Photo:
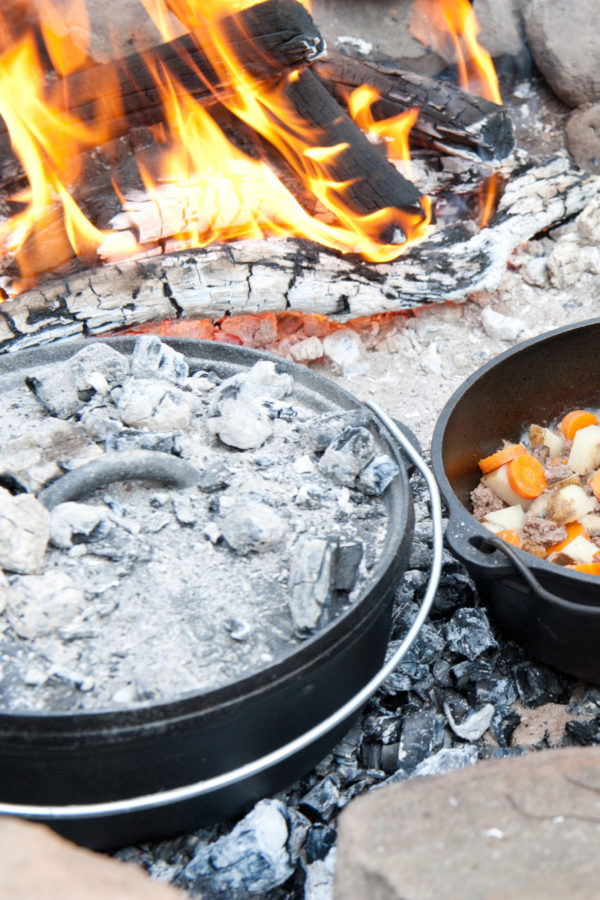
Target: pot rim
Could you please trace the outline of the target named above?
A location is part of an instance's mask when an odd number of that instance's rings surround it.
[[[126,739],[126,734],[184,724],[186,720],[213,713],[229,715],[235,706],[268,689],[306,676],[354,640],[362,624],[385,613],[381,585],[398,576],[402,555],[399,551],[404,543],[413,539],[413,507],[405,460],[398,446],[365,404],[347,390],[315,372],[289,360],[250,348],[205,340],[161,337],[161,341],[184,353],[192,371],[194,362],[221,363],[240,366],[239,356],[245,366],[264,359],[273,361],[280,371],[288,371],[305,386],[338,404],[341,412],[349,410],[364,410],[400,470],[394,481],[399,507],[394,516],[390,515],[384,547],[366,585],[351,607],[279,660],[247,676],[215,689],[200,692],[191,690],[166,701],[139,703],[126,708],[103,708],[70,712],[46,710],[0,711],[0,738],[15,732],[19,734],[28,726],[48,735],[85,731],[87,737],[110,730]],[[4,373],[16,374],[30,365],[47,365],[55,359],[65,359],[95,339],[130,353],[137,336],[100,336],[90,339],[70,339],[0,357],[0,379]],[[197,350],[212,351],[205,356]]]
[[[438,416],[432,437],[431,450],[432,466],[442,494],[450,512],[450,523],[459,516],[468,515],[469,534],[482,540],[490,537],[490,532],[475,518],[470,510],[460,501],[447,477],[443,453],[443,443],[447,426],[456,408],[473,385],[499,365],[513,358],[527,353],[530,348],[555,339],[565,334],[577,332],[591,326],[600,327],[600,316],[557,328],[528,339],[495,356],[475,371],[454,391]],[[550,579],[558,582],[577,583],[587,587],[600,587],[598,576],[577,572],[536,557],[518,548],[511,548],[511,552],[516,555],[535,577],[539,576],[546,581]],[[575,606],[570,601],[559,598],[563,602]],[[589,606],[588,611],[593,612],[595,607]],[[494,572],[491,564],[490,573]]]

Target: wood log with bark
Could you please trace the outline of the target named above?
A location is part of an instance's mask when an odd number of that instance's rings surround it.
[[[444,227],[391,264],[373,265],[354,258],[345,258],[306,241],[279,239],[244,241],[107,266],[58,278],[0,305],[0,351],[7,352],[65,338],[107,332],[145,322],[165,319],[220,318],[226,314],[292,310],[324,314],[344,320],[364,315],[403,310],[446,301],[460,301],[476,291],[494,291],[504,274],[509,256],[518,245],[544,229],[555,226],[580,212],[600,189],[600,178],[576,170],[565,156],[541,162],[531,159],[511,161],[505,172],[510,177],[491,226],[474,234],[457,222]]]

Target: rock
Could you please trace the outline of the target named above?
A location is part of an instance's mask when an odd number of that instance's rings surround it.
[[[173,887],[152,882],[143,869],[76,846],[60,837],[45,826],[3,816],[0,820],[0,895],[8,900],[78,900],[91,900],[181,900],[181,893]]]
[[[600,174],[600,102],[576,110],[569,118],[566,125],[566,129],[568,148],[576,163],[580,168],[594,174]]]
[[[271,506],[256,500],[247,500],[236,504],[221,523],[221,530],[225,539],[230,546],[241,554],[246,554],[250,552],[265,552],[272,549],[282,541],[287,531],[286,523]]]
[[[0,567],[11,572],[26,574],[34,574],[42,571],[50,530],[50,515],[47,509],[34,497],[28,494],[20,494],[14,497],[5,489],[0,487]]]
[[[537,65],[555,94],[569,106],[575,107],[600,101],[600,31],[595,26],[598,9],[596,0],[580,0],[575,4],[567,0],[531,0],[524,10],[524,19],[527,38],[531,52]]]
[[[284,804],[276,800],[262,800],[228,833],[209,844],[200,843],[184,873],[187,884],[195,891],[208,890],[207,896],[223,896],[231,900],[257,896],[264,897],[267,892],[284,883],[293,874],[297,856],[293,846],[299,843],[298,836],[292,841],[293,832],[299,829],[305,836],[309,822],[297,813],[292,821]]]
[[[590,849],[598,840],[600,772],[600,748],[569,748],[478,763],[475,767],[440,777],[405,780],[353,800],[340,816],[334,896],[340,900],[356,900],[377,896],[407,900],[430,897],[469,900],[522,900],[588,899],[597,895],[598,864]]]
[[[577,232],[580,240],[587,244],[593,245],[596,244],[600,245],[600,196],[595,196],[587,205],[577,218]],[[600,142],[600,119],[599,117],[598,139]],[[600,143],[597,150],[600,154]]]
[[[72,547],[74,543],[80,543],[90,539],[102,521],[106,523],[105,527],[110,528],[110,524],[106,520],[103,509],[87,503],[65,502],[56,506],[51,512],[50,519],[50,540],[54,546],[64,549]]]
[[[521,13],[522,0],[473,0],[473,10],[480,29],[478,40],[493,58],[497,58],[501,56],[525,57],[528,52],[524,38],[524,31]]]
[[[85,596],[67,572],[57,570],[53,570],[41,575],[20,576],[12,584],[7,599],[6,615],[14,630],[21,638],[32,639],[55,632],[64,626],[71,626],[86,606]]]

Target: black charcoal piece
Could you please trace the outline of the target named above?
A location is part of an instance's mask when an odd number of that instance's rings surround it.
[[[480,708],[474,710],[460,695],[448,693],[444,701],[443,708],[449,724],[453,732],[463,740],[474,741],[478,740],[488,729],[494,713],[494,705],[486,704]]]
[[[288,584],[290,595],[290,611],[295,630],[300,635],[305,636],[316,629],[323,614],[330,602],[333,579],[333,571],[337,549],[337,542],[330,539],[303,537],[298,540],[291,563]]]
[[[62,419],[67,419],[84,407],[86,401],[79,394],[72,371],[65,363],[58,363],[49,370],[25,376],[25,384],[48,411],[52,415]]]
[[[524,705],[529,708],[535,708],[547,703],[556,703],[565,702],[572,693],[572,681],[541,664],[523,662],[514,667],[515,682],[519,696]]]
[[[573,720],[566,723],[565,730],[571,744],[581,746],[588,746],[597,745],[600,741],[600,716],[597,716],[592,719],[583,721]]]
[[[336,833],[334,829],[324,824],[316,824],[310,827],[306,840],[305,847],[306,854],[308,862],[312,862],[325,859],[329,852],[336,842]]]
[[[161,341],[156,335],[142,335],[136,339],[131,360],[131,372],[134,377],[141,378],[156,377],[180,386],[184,384],[189,370],[184,355]]]
[[[452,617],[446,626],[445,633],[446,639],[451,650],[464,656],[471,660],[475,659],[486,650],[497,647],[496,641],[492,633],[488,618],[484,610],[477,608],[464,608],[458,610]]]
[[[325,415],[311,420],[307,426],[307,434],[312,450],[318,454],[323,453],[332,441],[347,427],[366,427],[369,423],[368,414],[359,410],[345,413]]]
[[[393,460],[386,453],[375,457],[360,473],[356,483],[357,487],[366,494],[376,496],[381,496],[399,472],[399,468]]]
[[[441,775],[467,767],[475,764],[479,757],[479,751],[476,745],[472,744],[467,744],[462,746],[449,748],[442,748],[433,756],[425,759],[419,764],[412,774],[417,777],[433,775]]]
[[[396,768],[401,768],[408,773],[413,771],[423,760],[429,757],[442,747],[444,734],[442,717],[431,707],[426,707],[422,709],[408,714],[403,717],[402,732],[398,748],[397,763]]]
[[[370,432],[362,427],[347,427],[331,442],[325,451],[319,463],[319,468],[336,482],[344,485],[353,486],[359,474],[369,463],[375,455],[375,442]]]
[[[304,809],[316,814],[320,817],[322,821],[327,822],[337,811],[341,805],[341,801],[338,782],[336,776],[328,776],[317,784],[306,794],[299,800],[299,806]]]
[[[493,739],[503,748],[507,747],[511,744],[514,731],[521,722],[521,718],[518,712],[510,707],[505,706],[496,708],[490,724],[490,733]]]
[[[364,554],[364,545],[360,542],[349,544],[338,543],[334,566],[333,579],[333,587],[339,591],[350,592],[354,587],[358,577],[360,565]]]

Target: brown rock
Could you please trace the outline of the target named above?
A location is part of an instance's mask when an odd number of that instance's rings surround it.
[[[566,128],[568,147],[571,154],[579,167],[594,174],[600,174],[600,102],[577,110],[569,117]]]
[[[171,886],[154,883],[144,871],[132,865],[77,847],[57,835],[45,826],[0,816],[0,897],[10,900],[101,900],[181,900],[181,893]]]
[[[536,63],[555,94],[569,106],[577,107],[587,103],[600,101],[600,31],[596,26],[598,10],[597,0],[579,0],[575,3],[570,0],[530,0],[524,12],[525,29],[531,52]]]
[[[565,900],[591,900],[598,895],[600,861],[594,851],[600,839],[600,748],[586,747],[544,751],[510,759],[482,762],[473,767],[441,776],[417,778],[384,787],[354,800],[340,816],[335,888],[335,900],[455,900]]]

